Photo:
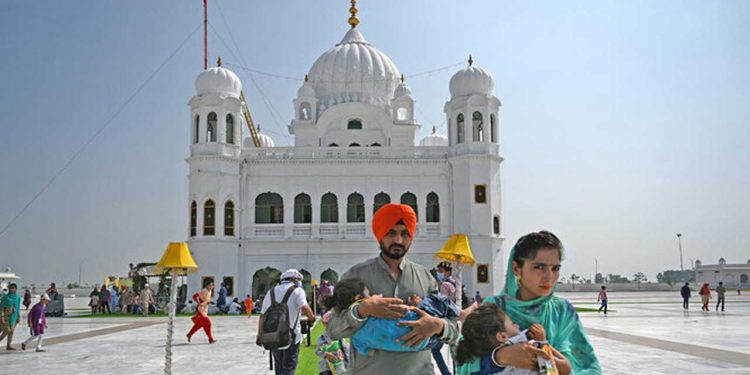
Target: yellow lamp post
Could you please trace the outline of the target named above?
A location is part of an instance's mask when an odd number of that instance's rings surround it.
[[[460,307],[462,302],[462,287],[461,274],[465,265],[472,266],[475,262],[469,243],[468,236],[464,234],[453,234],[445,244],[435,255],[436,258],[442,259],[450,262],[454,264],[456,284],[457,291],[456,296],[457,305]]]
[[[192,257],[186,242],[171,242],[168,246],[155,268],[155,272],[160,273],[169,269],[172,277],[170,291],[169,314],[166,349],[165,370],[165,375],[171,375],[172,355],[172,347],[173,329],[176,306],[177,293],[176,292],[178,275],[197,272],[198,267]]]

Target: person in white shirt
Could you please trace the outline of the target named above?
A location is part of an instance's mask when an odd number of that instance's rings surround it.
[[[234,298],[230,304],[228,308],[228,314],[233,315],[238,315],[242,312],[242,308],[238,301],[238,298]]]
[[[300,272],[295,269],[290,269],[282,273],[280,284],[272,288],[264,297],[262,304],[256,340],[256,345],[261,346],[261,336],[263,324],[263,315],[271,304],[271,293],[274,293],[276,301],[282,301],[289,288],[295,287],[287,302],[289,310],[289,315],[290,327],[294,333],[294,341],[291,345],[274,350],[272,352],[275,364],[275,375],[293,375],[297,366],[300,342],[302,341],[300,318],[301,313],[304,313],[311,327],[315,320],[315,316],[307,301],[305,293],[301,281],[303,278]]]

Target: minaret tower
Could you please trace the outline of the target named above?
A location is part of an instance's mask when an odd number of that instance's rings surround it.
[[[217,287],[221,281],[217,277],[232,276],[238,281],[238,265],[228,259],[237,260],[236,256],[220,256],[219,252],[239,251],[239,216],[238,211],[241,206],[240,185],[241,148],[242,142],[241,81],[233,72],[221,66],[221,57],[216,66],[205,70],[199,74],[195,82],[196,94],[189,100],[190,112],[190,156],[187,160],[190,170],[188,177],[189,183],[189,195],[187,205],[189,217],[187,232],[189,245],[195,260],[201,267],[201,275],[206,276],[203,270],[216,277],[215,282]],[[199,277],[190,277],[189,290],[195,291],[201,288]]]
[[[467,66],[454,74],[450,81],[451,99],[443,106],[447,117],[449,137],[451,173],[453,189],[453,233],[463,233],[469,235],[472,249],[477,265],[471,268],[466,278],[467,293],[479,290],[484,297],[499,292],[504,280],[504,268],[501,252],[502,241],[501,220],[501,191],[499,165],[503,160],[500,155],[498,117],[498,113],[501,103],[493,94],[494,80],[488,72],[476,65],[470,54]]]

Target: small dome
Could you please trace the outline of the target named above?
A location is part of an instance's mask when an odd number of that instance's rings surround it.
[[[726,260],[722,257],[721,257],[718,262],[720,265],[724,265],[726,264]]]
[[[396,98],[404,96],[411,96],[411,93],[412,95],[410,88],[403,82],[397,86],[394,92],[394,98]]]
[[[457,97],[475,94],[491,95],[494,88],[494,80],[490,73],[480,67],[474,65],[471,59],[470,60],[469,66],[455,73],[450,80],[449,86],[450,92],[452,97]]]
[[[272,138],[264,134],[259,133],[260,147],[275,147],[275,144]],[[255,148],[255,146],[252,137],[248,136],[243,141],[243,148]]]
[[[315,91],[311,84],[306,80],[304,84],[300,87],[297,93],[298,98],[307,97],[314,97],[315,95]]]
[[[702,263],[700,260],[696,260],[695,262],[695,266],[698,267],[699,267],[703,264]]]
[[[420,146],[434,147],[447,146],[449,145],[449,141],[447,137],[437,133],[435,127],[433,127],[433,133],[428,136],[423,138],[420,142]]]
[[[211,94],[215,94],[239,97],[242,89],[242,85],[240,80],[235,73],[225,68],[219,66],[210,68],[200,73],[195,82],[196,91],[197,95]]]

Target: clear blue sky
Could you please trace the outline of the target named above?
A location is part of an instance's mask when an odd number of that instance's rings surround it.
[[[721,255],[731,263],[745,263],[750,257],[750,149],[750,1],[428,1],[360,0],[360,29],[368,40],[390,56],[407,76],[464,61],[469,53],[496,78],[495,93],[503,103],[500,116],[506,252],[522,233],[545,228],[559,234],[568,250],[563,272],[592,276],[596,257],[601,272],[628,275],[642,270],[652,280],[660,270],[680,268],[676,232],[682,232],[686,267],[695,259],[714,264]],[[75,282],[82,262],[84,282],[99,282],[106,274],[125,274],[128,262],[157,260],[169,241],[185,240],[187,229],[187,168],[189,121],[188,101],[194,93],[194,80],[202,68],[201,0],[111,2],[5,1],[0,8],[0,55],[4,74],[0,96],[0,228],[4,227],[68,160],[87,142],[187,37],[191,37],[113,121],[0,238],[0,266],[10,265],[29,282]],[[347,30],[348,1],[212,1],[209,5],[209,52],[212,65],[219,54],[227,63],[301,79],[318,56],[338,42]],[[300,82],[257,74],[232,66],[243,82],[255,119],[279,146],[292,142],[285,127],[292,115],[292,102]],[[443,104],[448,98],[448,80],[457,67],[407,80],[417,101],[417,116],[425,136],[434,124],[445,134]]]

